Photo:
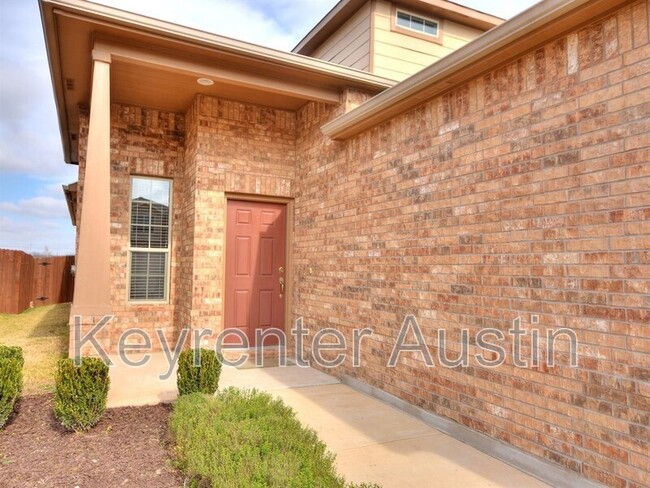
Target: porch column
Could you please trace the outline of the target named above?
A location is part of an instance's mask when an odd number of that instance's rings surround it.
[[[93,62],[92,85],[85,174],[83,181],[83,201],[79,224],[79,235],[74,292],[70,323],[73,328],[75,323],[74,316],[81,316],[84,331],[90,325],[100,320],[102,316],[111,313],[110,262],[110,66],[111,58],[110,53],[93,50]],[[74,334],[74,329],[71,332],[71,353]]]

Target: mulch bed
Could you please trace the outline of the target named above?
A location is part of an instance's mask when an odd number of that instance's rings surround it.
[[[183,486],[182,477],[172,468],[166,444],[167,425],[171,410],[170,406],[164,405],[120,408],[107,410],[99,423],[88,433],[77,434],[64,431],[52,413],[52,395],[26,396],[19,401],[18,411],[0,433],[0,487],[44,486],[86,487],[98,488],[123,486],[162,488]]]

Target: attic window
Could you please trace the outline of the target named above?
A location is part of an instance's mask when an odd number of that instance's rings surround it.
[[[439,37],[439,23],[433,20],[420,17],[398,10],[396,13],[396,25],[402,28],[408,29],[419,33],[435,37]]]

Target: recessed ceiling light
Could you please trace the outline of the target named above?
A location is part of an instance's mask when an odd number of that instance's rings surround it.
[[[197,81],[198,84],[205,86],[210,86],[214,84],[214,81],[210,79],[206,78],[198,78]]]

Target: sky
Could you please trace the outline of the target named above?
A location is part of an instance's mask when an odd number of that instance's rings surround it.
[[[0,0],[0,248],[21,250],[31,253],[74,254],[75,229],[71,224],[61,185],[77,181],[77,166],[64,164],[60,137],[37,0]],[[234,38],[278,49],[290,51],[311,28],[336,4],[336,0],[168,0],[100,0],[99,3]],[[537,2],[529,0],[456,0],[461,4],[508,19]],[[235,23],[231,19],[243,19]]]

